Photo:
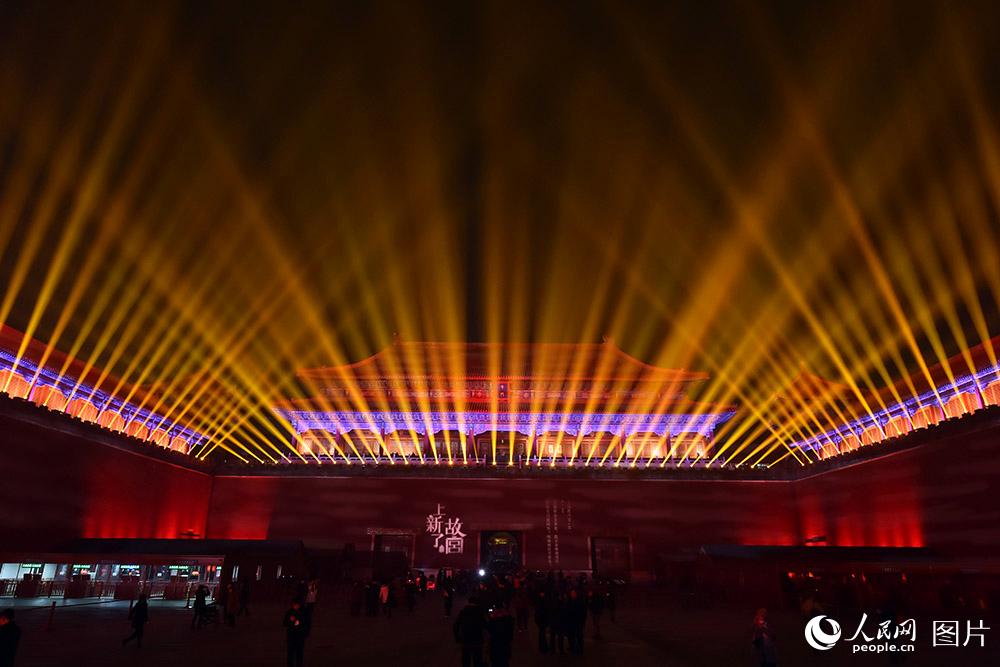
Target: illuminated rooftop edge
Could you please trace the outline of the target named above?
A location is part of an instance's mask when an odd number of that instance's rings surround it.
[[[489,412],[453,411],[406,412],[398,411],[303,411],[276,409],[277,413],[287,420],[299,434],[313,430],[322,430],[341,435],[356,430],[364,430],[380,435],[401,431],[411,431],[422,434],[444,431],[458,431],[475,436],[494,431],[507,431],[520,433],[527,436],[538,435],[548,431],[559,431],[576,436],[586,436],[593,433],[606,432],[625,438],[638,433],[654,433],[659,436],[695,433],[711,438],[715,429],[734,415],[734,410],[700,414],[653,414],[631,413],[535,412],[499,414]]]
[[[884,434],[887,423],[892,419],[903,416],[909,419],[920,409],[935,406],[944,409],[944,403],[962,393],[975,393],[983,405],[981,389],[1000,378],[1000,364],[982,370],[956,378],[954,382],[949,382],[904,401],[859,417],[841,426],[793,443],[792,447],[814,451],[818,451],[828,444],[839,445],[845,436],[852,435],[859,438],[864,430],[875,426]]]
[[[17,361],[16,356],[4,350],[0,350],[0,370],[12,371],[31,383],[37,374],[33,386],[53,386],[66,395],[68,400],[83,398],[89,401],[101,412],[111,410],[121,415],[126,424],[133,421],[139,421],[151,430],[162,429],[171,437],[180,436],[186,439],[190,448],[204,443],[209,439],[204,434],[174,422],[163,416],[85,384],[76,382],[74,378],[64,375],[60,375],[45,367],[40,368],[35,364],[23,358]]]

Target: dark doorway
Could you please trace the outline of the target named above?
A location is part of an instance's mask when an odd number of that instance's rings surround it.
[[[521,566],[521,542],[520,533],[511,531],[487,531],[480,534],[480,566],[496,573],[504,573],[518,570]]]
[[[628,538],[595,537],[591,539],[591,554],[594,577],[607,577],[627,579],[630,569],[630,544]]]
[[[384,579],[405,575],[409,571],[412,558],[414,535],[410,534],[378,534],[374,536],[373,573],[376,577]]]

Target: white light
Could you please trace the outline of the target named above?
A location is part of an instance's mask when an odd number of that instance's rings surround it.
[[[483,569],[479,569],[478,571],[478,575],[481,577],[484,577],[486,573],[487,572]]]

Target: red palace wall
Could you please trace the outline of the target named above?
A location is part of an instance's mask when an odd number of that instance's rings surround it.
[[[42,427],[2,415],[0,419],[0,496],[3,500],[0,516],[0,550],[23,551],[44,551],[79,537],[145,537],[178,538],[189,530],[203,537],[212,481],[210,476],[93,441],[81,436]]]
[[[798,480],[793,485],[803,539],[824,534],[832,546],[927,546],[941,552],[961,555],[996,554],[1000,546],[1000,433],[994,419],[977,430],[950,429],[950,435],[938,432],[933,440],[917,448],[902,451],[885,457]]]
[[[415,564],[424,567],[476,567],[480,531],[515,531],[521,534],[525,564],[539,568],[586,569],[590,567],[589,537],[631,538],[633,569],[648,570],[657,552],[705,544],[794,544],[797,540],[797,522],[787,483],[670,481],[390,479],[313,477],[217,477],[207,526],[210,538],[303,539],[307,545],[337,547],[352,542],[358,550],[372,547],[371,532],[412,533],[415,537]],[[465,537],[464,554],[441,554],[434,548],[434,537],[426,532],[426,517],[436,512],[439,503],[446,517],[459,517]]]
[[[78,537],[179,537],[300,539],[312,546],[338,548],[347,542],[364,551],[372,546],[371,532],[413,533],[417,565],[474,567],[478,563],[479,531],[506,530],[522,533],[524,561],[534,567],[589,568],[589,538],[630,538],[633,569],[649,570],[657,554],[708,544],[798,544],[808,537],[825,535],[830,546],[927,546],[946,554],[997,554],[1000,544],[1000,421],[995,414],[944,425],[920,436],[934,439],[919,447],[790,482],[708,481],[683,480],[631,481],[568,479],[492,480],[358,477],[213,477],[94,440],[95,429],[41,411],[31,417],[47,425],[32,424],[12,409],[0,415],[0,551],[46,551]],[[438,553],[424,525],[441,503],[445,517],[459,517],[466,536],[463,555]],[[49,427],[45,419],[64,420],[70,427]]]

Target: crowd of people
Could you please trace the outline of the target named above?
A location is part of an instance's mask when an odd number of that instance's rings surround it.
[[[516,632],[528,632],[529,616],[533,616],[539,652],[580,655],[584,652],[586,625],[590,618],[593,639],[600,639],[601,622],[606,612],[613,622],[617,597],[614,583],[604,580],[589,580],[587,576],[569,577],[560,572],[486,576],[481,570],[481,579],[470,594],[469,601],[456,618],[453,629],[456,641],[462,647],[462,665],[482,665],[484,653],[494,667],[506,667],[510,662],[512,641]],[[446,577],[439,584],[442,590],[446,616],[450,615],[451,601],[455,593],[456,584]]]
[[[602,619],[607,616],[614,620],[617,593],[612,582],[598,579],[588,580],[587,575],[566,576],[561,572],[525,572],[487,575],[484,571],[442,571],[435,576],[416,571],[408,575],[351,582],[347,595],[350,615],[391,619],[396,608],[414,611],[419,600],[436,590],[460,651],[462,664],[470,666],[484,665],[487,659],[491,667],[506,667],[510,664],[515,635],[530,632],[533,619],[539,652],[579,655],[583,654],[585,629],[589,618],[593,638],[600,639]],[[198,631],[210,624],[235,627],[238,617],[250,614],[250,581],[226,582],[213,594],[207,586],[201,584],[193,591],[191,628]],[[290,592],[291,602],[282,618],[287,648],[287,664],[291,667],[302,666],[320,588],[318,579],[299,581]],[[123,647],[132,643],[141,648],[150,616],[149,601],[144,593],[130,605],[128,618],[131,633],[120,641]],[[0,667],[12,666],[21,631],[13,621],[13,610],[0,612]],[[468,601],[453,615],[457,598]]]
[[[429,580],[421,571],[405,577],[399,576],[368,580],[367,582],[355,579],[351,584],[349,595],[351,616],[360,616],[363,610],[365,616],[371,617],[381,615],[391,618],[394,609],[402,604],[409,612],[415,609],[418,597],[424,596],[428,590]]]
[[[412,612],[420,599],[432,589],[439,594],[445,618],[452,619],[457,599],[466,599],[467,603],[455,614],[452,628],[455,640],[461,646],[462,665],[482,665],[487,658],[493,667],[509,665],[514,637],[519,633],[530,633],[533,624],[539,652],[582,655],[584,651],[586,628],[589,620],[592,638],[600,640],[602,621],[606,616],[614,622],[617,599],[616,585],[610,580],[588,578],[585,574],[573,577],[560,572],[519,572],[507,574],[489,574],[482,570],[441,570],[435,575],[427,576],[421,571],[401,576],[355,580],[350,584],[348,609],[352,616],[392,618],[395,609],[401,608]]]

